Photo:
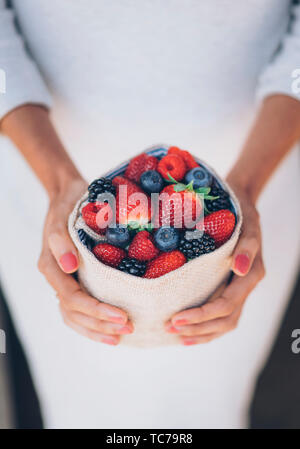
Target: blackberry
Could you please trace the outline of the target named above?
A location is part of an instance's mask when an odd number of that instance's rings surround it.
[[[217,211],[223,209],[229,209],[231,208],[231,204],[230,199],[228,192],[224,191],[223,189],[216,186],[213,186],[209,192],[209,196],[219,197],[218,198],[214,200],[209,200],[205,201],[205,205],[207,210],[209,213]]]
[[[178,249],[189,259],[193,259],[207,253],[209,253],[215,250],[215,242],[213,238],[206,234],[203,234],[201,238],[192,239],[188,239],[184,236],[180,241]]]
[[[79,229],[77,232],[80,240],[83,245],[87,247],[91,252],[94,247],[95,245],[95,243],[94,239],[87,234],[83,229]]]
[[[88,188],[89,193],[89,197],[88,198],[89,202],[95,202],[97,199],[98,195],[106,192],[110,193],[115,196],[116,192],[115,186],[112,184],[112,180],[108,178],[99,178],[91,183]]]
[[[124,258],[120,264],[119,263],[118,269],[129,274],[137,276],[143,276],[146,270],[146,262],[142,262],[137,260],[138,259],[132,258],[128,257]]]

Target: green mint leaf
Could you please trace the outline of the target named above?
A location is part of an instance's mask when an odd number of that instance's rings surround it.
[[[210,187],[201,187],[197,189],[195,189],[195,193],[196,192],[200,194],[206,195],[209,194],[209,193],[211,189]]]
[[[169,174],[171,173],[167,173],[169,180],[173,183],[177,184],[177,181]]]
[[[183,184],[179,183],[175,185],[173,189],[174,189],[175,192],[180,192],[186,190],[186,186]]]
[[[207,195],[206,197],[205,195],[205,200],[215,200],[219,198],[219,196],[213,196]]]
[[[190,191],[194,191],[193,185],[194,181],[193,180],[191,181],[186,186],[186,190]]]

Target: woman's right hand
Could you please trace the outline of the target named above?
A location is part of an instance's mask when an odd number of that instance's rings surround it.
[[[78,283],[70,274],[77,271],[79,263],[77,251],[69,235],[67,228],[68,217],[79,197],[83,194],[87,187],[83,179],[79,178],[69,183],[64,191],[50,200],[50,205],[45,223],[43,237],[43,246],[38,265],[39,269],[57,293],[60,304],[60,310],[64,321],[67,325],[80,334],[96,341],[112,345],[118,345],[121,335],[131,333],[133,329],[132,323],[129,323],[127,313],[117,308],[100,302],[83,291]]]
[[[80,334],[93,340],[108,344],[115,345],[119,343],[121,335],[133,332],[133,327],[125,312],[115,307],[100,302],[83,291],[80,286],[70,274],[76,272],[79,262],[77,251],[69,235],[67,228],[68,217],[78,199],[88,187],[65,149],[50,120],[49,111],[38,105],[25,104],[13,110],[4,117],[0,123],[0,131],[7,135],[21,152],[43,185],[48,195],[50,204],[44,227],[43,240],[43,246],[38,265],[40,270],[57,293],[60,303],[60,309],[65,323]]]

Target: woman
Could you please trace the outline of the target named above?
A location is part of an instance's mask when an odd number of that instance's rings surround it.
[[[12,13],[1,0],[0,18],[0,67],[6,71],[6,94],[0,97],[1,138],[1,246],[1,275],[11,310],[31,364],[47,427],[155,428],[246,427],[246,409],[255,375],[265,358],[284,308],[297,269],[299,216],[296,182],[297,168],[295,151],[286,159],[266,189],[265,184],[281,161],[300,137],[300,103],[292,73],[299,65],[300,25],[300,6],[288,0],[268,0],[209,2],[171,0],[135,1],[66,1],[13,0],[12,5],[31,57],[26,52],[13,25]],[[234,279],[220,297],[199,308],[172,316],[165,330],[179,333],[179,343],[176,347],[142,351],[117,345],[122,334],[135,331],[124,311],[97,302],[82,291],[70,274],[78,269],[78,257],[66,229],[68,214],[89,180],[148,146],[159,142],[178,145],[208,161],[221,175],[225,175],[241,201],[244,217],[244,229],[233,258]],[[267,276],[257,287],[264,274],[260,226],[256,205],[259,198]],[[44,188],[39,184],[14,148],[18,147]],[[36,264],[44,232],[39,267],[46,280],[37,271]],[[58,316],[55,292],[64,323]],[[251,292],[251,301],[245,302]]]

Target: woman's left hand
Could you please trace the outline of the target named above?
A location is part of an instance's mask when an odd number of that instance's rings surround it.
[[[236,328],[245,302],[248,296],[264,276],[265,272],[262,256],[261,239],[261,232],[259,219],[259,215],[253,202],[250,197],[241,189],[232,185],[235,192],[239,199],[241,205],[243,216],[243,227],[241,235],[233,255],[232,262],[232,270],[235,274],[230,284],[226,286],[221,294],[213,297],[202,306],[177,313],[166,324],[166,328],[167,332],[179,335],[181,343],[185,345],[190,345],[206,343]]]

